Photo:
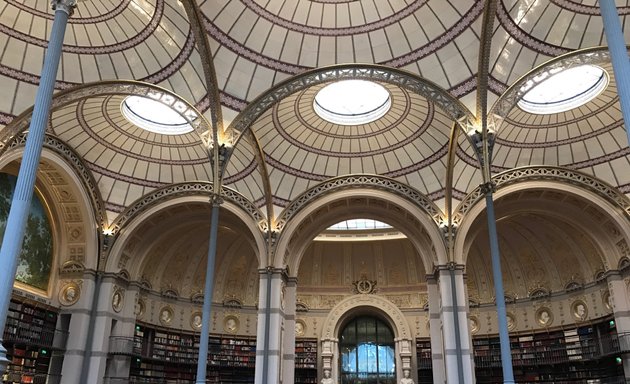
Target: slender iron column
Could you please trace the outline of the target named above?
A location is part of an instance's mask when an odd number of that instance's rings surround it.
[[[630,143],[630,131],[627,126],[630,124],[630,64],[627,50],[616,6],[614,0],[599,0],[606,38],[612,61],[614,75],[626,129],[628,141]]]
[[[46,53],[39,86],[36,94],[35,103],[24,152],[18,176],[0,252],[0,330],[4,329],[19,257],[22,246],[26,223],[30,208],[36,177],[37,169],[41,155],[46,128],[49,118],[55,80],[60,59],[65,31],[68,19],[76,5],[76,0],[53,0],[51,4],[55,12],[50,39]],[[0,376],[4,373],[8,362],[6,358],[6,350],[2,345],[2,333],[0,333]]]
[[[491,179],[490,168],[494,143],[496,134],[493,130],[488,129],[487,124],[487,115],[482,120],[482,131],[475,130],[469,133],[469,137],[478,156],[481,165],[485,182],[481,185],[481,189],[485,197],[488,229],[495,294],[497,317],[499,328],[499,334],[501,358],[504,384],[511,384],[515,383],[514,379],[510,343],[507,322],[507,318],[501,266],[493,198],[493,194],[495,190],[495,186]]]
[[[488,224],[490,246],[493,274],[499,330],[501,358],[503,374],[503,383],[508,384],[515,383],[513,373],[511,352],[507,322],[507,315],[506,310],[499,249],[493,200],[493,195],[494,185],[489,182],[482,186],[485,194],[487,218]]]
[[[206,383],[206,376],[208,349],[209,328],[214,280],[214,273],[217,245],[218,226],[220,205],[222,201],[218,196],[213,196],[211,215],[210,241],[209,246],[204,293],[204,300],[202,314],[202,327],[200,337],[198,360],[196,379],[196,384],[201,384]]]

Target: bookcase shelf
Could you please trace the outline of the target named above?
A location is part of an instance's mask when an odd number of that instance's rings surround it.
[[[433,383],[432,365],[431,342],[429,338],[425,338],[421,339],[416,339],[416,353],[418,369],[418,380],[419,384]]]
[[[55,309],[46,307],[30,302],[22,302],[12,299],[10,303],[3,335],[3,344],[7,351],[8,367],[2,377],[2,383],[6,384],[41,383],[46,383],[49,373],[50,360],[54,349],[53,344],[58,314]]]
[[[623,380],[623,368],[616,362],[616,354],[609,348],[617,338],[613,322],[606,320],[597,324],[568,329],[558,329],[535,333],[510,335],[510,343],[515,381],[521,383],[574,383],[584,382],[588,379],[604,382]],[[499,336],[474,337],[473,342],[477,383],[493,383],[502,378],[502,367],[500,355]]]
[[[621,354],[630,352],[630,335],[617,335],[613,320],[608,318],[594,324],[566,329],[558,329],[539,332],[514,334],[510,336],[513,369],[515,381],[519,383],[587,383],[587,379],[603,383],[623,383],[623,368],[617,359]],[[502,368],[499,339],[498,335],[487,335],[473,338],[476,380],[478,384],[502,382]],[[431,367],[432,363],[430,338],[416,339],[416,353],[418,368],[418,383],[433,383]]]
[[[295,347],[295,365],[294,384],[310,384],[317,383],[317,352],[318,346],[317,339],[296,338]]]
[[[194,383],[198,358],[199,334],[188,333],[170,329],[157,328],[144,324],[136,324],[133,345],[133,357],[130,375],[130,383],[167,383],[171,384],[188,383]],[[247,338],[224,335],[210,335],[207,371],[208,383],[253,383],[256,352],[256,338]]]

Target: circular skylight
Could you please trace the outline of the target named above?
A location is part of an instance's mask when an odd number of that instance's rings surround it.
[[[366,230],[383,229],[387,229],[392,228],[390,225],[376,220],[368,219],[352,219],[350,220],[343,221],[329,227],[328,230]]]
[[[181,113],[164,103],[150,98],[139,96],[128,96],[122,103],[121,109],[124,116],[135,125],[150,132],[167,135],[177,135],[191,132],[193,129],[187,120],[183,117]]]
[[[519,107],[525,111],[536,114],[549,114],[567,111],[580,106],[591,100],[601,93],[608,86],[608,76],[606,71],[599,67],[591,65],[584,65],[565,69],[557,69],[544,73],[530,81],[520,89],[526,93],[518,103]]]
[[[335,124],[346,125],[356,125],[365,124],[376,120],[383,116],[391,108],[391,97],[389,92],[382,86],[374,82],[362,80],[343,80],[327,85],[320,90],[315,97],[314,108],[317,114],[324,119]]]

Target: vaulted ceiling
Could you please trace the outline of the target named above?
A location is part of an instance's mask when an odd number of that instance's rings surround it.
[[[68,93],[87,83],[129,80],[151,84],[175,95],[229,132],[231,122],[269,90],[317,68],[349,63],[374,64],[411,76],[444,93],[450,103],[473,117],[484,99],[491,114],[497,110],[494,104],[517,92],[521,80],[557,56],[579,57],[585,49],[597,50],[606,43],[598,3],[594,0],[499,0],[495,1],[455,0],[319,0],[297,1],[271,0],[104,0],[79,2],[67,28],[55,91]],[[377,121],[356,127],[340,126],[326,122],[313,112],[313,98],[326,80],[279,96],[250,123],[226,170],[224,182],[261,208],[269,205],[274,216],[299,195],[324,180],[343,175],[366,173],[383,175],[409,185],[428,196],[443,210],[453,207],[482,181],[474,154],[465,136],[452,133],[458,120],[431,96],[382,80],[392,98],[392,109]],[[94,175],[110,221],[139,198],[161,186],[191,180],[213,181],[204,138],[194,132],[174,137],[140,130],[122,116],[120,105],[130,90],[93,92],[54,106],[49,132],[78,152]],[[494,173],[524,165],[559,165],[592,174],[627,193],[630,189],[627,145],[613,74],[605,54],[597,64],[609,72],[610,84],[600,96],[581,107],[557,114],[533,115],[513,105],[503,111],[494,152]],[[0,127],[11,126],[32,106],[53,17],[48,0],[4,0],[0,6]],[[630,37],[629,1],[616,1],[626,35]],[[492,29],[484,32],[484,12],[491,12]],[[15,135],[4,130],[3,143]],[[489,73],[480,84],[479,73]]]

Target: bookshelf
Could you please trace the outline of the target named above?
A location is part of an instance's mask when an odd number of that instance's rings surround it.
[[[196,374],[199,343],[199,335],[171,329],[158,328],[145,324],[137,324],[135,328],[133,346],[133,356],[130,374],[130,383],[166,383],[173,384],[194,383]],[[256,338],[247,338],[222,335],[209,335],[208,367],[208,383],[253,383],[256,352]]]
[[[608,348],[612,340],[616,340],[616,331],[609,325],[614,323],[607,320],[597,324],[565,329],[557,329],[535,333],[511,335],[510,339],[514,377],[517,383],[567,383],[584,382],[588,379],[604,382],[623,380],[623,368],[617,361],[618,354]],[[494,383],[503,376],[500,355],[499,336],[473,337],[473,343],[477,383]]]
[[[10,302],[3,337],[3,344],[7,350],[8,367],[2,378],[3,384],[46,383],[49,375],[49,369],[53,348],[53,342],[58,314],[55,309],[28,302],[22,302],[12,299]]]
[[[416,339],[416,352],[418,371],[418,383],[421,384],[429,383],[433,383],[432,367],[432,363],[431,342],[429,338],[425,338],[421,339]]]
[[[317,347],[318,349],[317,339],[296,338],[295,345],[295,367],[294,384],[310,384],[317,383]]]

